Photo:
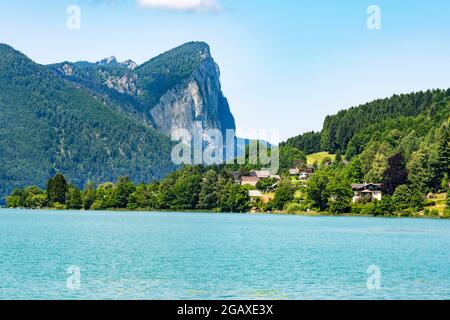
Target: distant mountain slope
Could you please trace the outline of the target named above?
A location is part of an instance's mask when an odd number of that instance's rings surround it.
[[[149,125],[167,135],[171,134],[172,130],[182,128],[192,130],[194,121],[202,121],[204,128],[216,128],[224,131],[228,129],[235,129],[235,121],[227,101],[223,94],[221,89],[219,68],[211,56],[209,46],[202,42],[191,42],[171,50],[158,56],[139,66],[130,60],[120,63],[113,57],[101,61],[97,63],[79,62],[74,63],[66,62],[49,66],[56,74],[93,92],[101,95],[118,105],[125,111],[133,114],[136,118],[144,121]]]
[[[169,139],[122,110],[122,106],[114,104],[115,100],[104,99],[89,92],[84,88],[64,80],[46,67],[33,62],[21,53],[6,45],[0,43],[0,198],[14,188],[34,184],[40,185],[57,171],[63,172],[72,182],[80,186],[90,179],[99,182],[112,180],[121,175],[127,175],[137,182],[161,178],[175,169],[170,159],[171,144]]]
[[[306,133],[288,140],[283,144],[295,147],[308,153],[313,153],[321,151],[326,151],[334,153],[338,152],[345,153],[348,157],[352,157],[362,152],[367,144],[372,140],[379,140],[393,130],[397,130],[401,133],[396,139],[402,139],[412,131],[419,137],[425,136],[434,127],[439,127],[450,115],[450,89],[448,90],[433,90],[408,94],[396,95],[390,98],[381,99],[356,107],[341,111],[335,115],[326,117],[322,131]]]

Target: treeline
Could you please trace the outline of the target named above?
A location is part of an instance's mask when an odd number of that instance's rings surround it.
[[[282,146],[293,147],[298,149],[307,154],[317,153],[321,151],[321,132],[308,132],[303,134],[289,139],[285,142],[280,145]]]
[[[425,191],[411,181],[411,173],[407,168],[402,154],[398,153],[389,158],[387,168],[383,172],[383,201],[361,201],[353,204],[351,183],[361,183],[364,179],[364,169],[360,159],[356,158],[347,164],[339,154],[330,166],[318,165],[318,169],[306,183],[294,179],[285,172],[279,182],[272,178],[260,180],[255,187],[262,192],[273,192],[270,201],[249,198],[249,190],[256,189],[250,186],[241,186],[239,182],[233,180],[231,172],[236,167],[222,166],[207,167],[199,166],[186,166],[159,182],[135,185],[126,177],[121,177],[114,183],[109,182],[96,186],[90,181],[82,191],[68,183],[61,173],[48,181],[46,191],[34,186],[23,189],[17,189],[6,199],[9,208],[47,208],[77,210],[106,210],[110,209],[147,210],[172,210],[183,211],[200,210],[220,212],[247,212],[252,208],[257,208],[259,212],[276,212],[299,213],[311,211],[336,214],[403,215],[414,215],[422,211],[427,215],[450,217],[450,193],[448,175],[444,173],[439,191],[447,193],[446,200],[447,210],[441,215],[435,209],[428,209],[434,202],[426,197]],[[242,174],[247,174],[250,168],[241,167]]]
[[[438,126],[442,123],[442,108],[448,107],[448,102],[450,98],[450,89],[446,90],[429,90],[425,92],[397,95],[384,99],[379,99],[369,103],[341,111],[335,115],[326,117],[323,128],[321,132],[309,132],[290,139],[284,144],[298,148],[308,154],[323,151],[327,151],[333,153],[339,152],[348,156],[352,157],[360,153],[364,148],[370,139],[375,138],[383,130],[385,126],[390,126],[398,120],[403,118],[403,122],[414,119],[420,116],[420,120],[426,120],[426,122]],[[420,121],[407,131],[411,131],[417,128],[415,135],[427,134],[427,129],[420,126]]]
[[[339,151],[345,152],[348,144],[355,134],[371,125],[383,122],[384,120],[402,117],[415,117],[431,107],[433,103],[437,103],[450,97],[450,90],[444,91],[438,90],[432,91],[430,90],[425,92],[420,92],[408,94],[396,95],[390,98],[376,100],[361,106],[342,111],[334,116],[330,116],[325,119],[324,125],[321,136],[321,148],[328,151],[333,152]]]
[[[250,205],[249,201],[248,190],[232,180],[231,175],[224,167],[187,166],[170,175],[159,182],[135,185],[128,177],[119,177],[115,183],[109,182],[101,184],[97,187],[94,183],[88,182],[82,191],[75,186],[68,183],[63,175],[59,173],[48,181],[46,191],[34,186],[23,189],[15,189],[11,195],[6,198],[7,206],[11,208],[46,208],[84,210],[128,209],[133,210],[204,210],[222,212],[247,212]]]

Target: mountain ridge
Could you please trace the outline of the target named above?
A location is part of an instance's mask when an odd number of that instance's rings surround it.
[[[119,63],[115,57],[106,58],[98,62],[65,62],[49,65],[50,69],[63,78],[86,88],[94,93],[99,94],[122,106],[124,111],[128,112],[141,119],[147,124],[169,136],[173,130],[181,128],[191,130],[195,121],[202,121],[205,129],[219,129],[224,132],[228,129],[236,129],[235,121],[226,98],[222,92],[219,67],[212,58],[209,45],[204,42],[189,42],[161,54],[139,65],[133,65],[133,69],[128,67],[132,60]]]
[[[413,92],[405,94],[395,94],[390,97],[376,99],[370,102],[338,111],[333,115],[328,115],[324,120],[323,127],[320,131],[306,132],[297,136],[291,137],[282,144],[294,146],[308,154],[322,151],[346,153],[351,157],[357,155],[362,150],[348,150],[349,147],[356,147],[358,135],[369,127],[380,123],[386,121],[398,119],[404,117],[417,117],[421,115],[436,118],[439,113],[438,111],[443,109],[448,110],[448,105],[446,105],[446,101],[450,100],[450,89],[429,89],[431,90]],[[445,121],[445,115],[437,120],[440,121]]]

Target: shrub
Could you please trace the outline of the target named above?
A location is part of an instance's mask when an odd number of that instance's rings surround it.
[[[431,209],[430,215],[432,216],[439,217],[439,211],[437,209],[433,209],[432,211]]]
[[[413,208],[416,212],[423,208],[424,204],[424,198],[422,194],[419,190],[410,187],[406,185],[400,185],[396,190],[392,198],[392,199],[396,206],[400,210],[404,210]]]
[[[66,206],[58,202],[56,202],[53,204],[53,208],[57,210],[65,210],[66,207],[64,207]]]
[[[375,200],[364,205],[363,204],[353,205],[353,209],[355,210],[359,210],[360,213],[365,214],[370,214],[375,216],[388,215],[392,214],[395,210],[395,206],[394,205],[391,197],[386,196],[380,201]]]
[[[450,208],[448,208],[445,210],[444,211],[441,217],[444,218],[450,218]]]
[[[361,214],[364,208],[364,205],[357,203],[356,204],[352,204],[351,207],[351,213],[356,214]]]
[[[298,203],[287,203],[285,211],[288,213],[301,213],[306,211],[306,208],[302,205]]]
[[[331,213],[340,214],[347,213],[351,211],[351,209],[350,202],[343,199],[341,200],[333,200],[329,202],[329,210]]]

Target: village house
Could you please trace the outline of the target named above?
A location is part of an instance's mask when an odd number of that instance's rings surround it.
[[[271,174],[271,172],[267,170],[264,170],[260,171],[254,171],[250,174],[256,176],[260,179],[273,178],[271,179],[281,180],[281,177],[279,175],[275,175]]]
[[[244,176],[240,177],[241,186],[242,185],[250,185],[256,187],[256,185],[260,180],[268,178],[271,178],[279,181],[282,178],[278,175],[273,175],[268,171],[254,171],[250,172],[249,176]]]
[[[352,184],[352,189],[354,193],[353,202],[354,203],[358,203],[363,201],[367,201],[369,202],[375,200],[381,201],[382,199],[382,184],[376,183],[365,183],[363,184]]]
[[[256,171],[256,170],[252,172],[251,175],[255,175],[256,176],[260,179],[262,179],[269,178],[270,174],[270,171],[266,171],[264,170],[260,171]]]
[[[258,177],[254,176],[243,176],[239,179],[241,179],[241,184],[242,186],[249,185],[255,187],[260,180]]]
[[[297,168],[291,169],[289,170],[289,174],[292,176],[297,176],[299,180],[308,180],[311,175],[312,175],[314,170],[313,167],[308,166],[301,169]]]

